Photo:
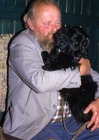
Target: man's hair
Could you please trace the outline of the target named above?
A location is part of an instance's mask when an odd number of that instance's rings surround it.
[[[48,5],[46,6],[51,5],[52,5],[58,8],[56,9],[59,9],[60,12],[60,10],[57,4],[52,0],[31,0],[28,4],[25,10],[25,15],[24,13],[23,19],[25,23],[26,27],[28,27],[27,23],[27,19],[30,18],[32,20],[36,19],[35,18],[35,12],[37,8],[43,5]]]

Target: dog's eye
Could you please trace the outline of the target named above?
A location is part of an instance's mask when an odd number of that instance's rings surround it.
[[[83,41],[82,44],[84,46],[88,45],[87,44],[87,42]]]
[[[61,51],[61,49],[59,47],[57,50],[57,53],[60,53]]]
[[[74,45],[78,45],[79,44],[79,40],[78,42],[77,38],[73,38],[73,40],[72,40]]]
[[[80,43],[77,41],[75,41],[75,44],[78,45]]]

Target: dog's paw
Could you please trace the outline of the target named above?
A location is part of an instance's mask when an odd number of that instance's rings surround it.
[[[46,51],[42,51],[41,54],[44,64],[45,64],[48,59],[49,55],[50,54]]]

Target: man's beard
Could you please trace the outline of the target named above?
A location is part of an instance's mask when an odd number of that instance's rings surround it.
[[[50,52],[50,51],[53,47],[54,42],[53,38],[53,34],[52,33],[48,33],[48,35],[43,38],[43,39],[39,41],[40,45],[44,51],[46,51]],[[51,37],[50,38],[50,36],[51,36]]]

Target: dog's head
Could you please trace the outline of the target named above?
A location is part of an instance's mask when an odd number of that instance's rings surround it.
[[[46,52],[42,52],[42,54],[45,65],[43,68],[49,70],[55,70],[59,69],[64,68],[64,69],[69,67],[72,68],[76,68],[74,67],[78,66],[78,62],[82,56],[88,58],[88,51],[89,41],[88,36],[84,29],[78,26],[67,26],[59,29],[53,36],[54,43],[54,47],[53,48],[49,54]]]
[[[78,62],[82,56],[86,57],[87,59],[89,54],[88,53],[89,40],[88,35],[85,31],[84,29],[79,26],[65,26],[67,27],[63,27],[58,30],[54,35],[53,37],[54,39],[54,47],[57,51],[57,52],[61,53],[65,53],[66,55],[70,55],[74,57],[74,59],[75,63],[79,63]]]

